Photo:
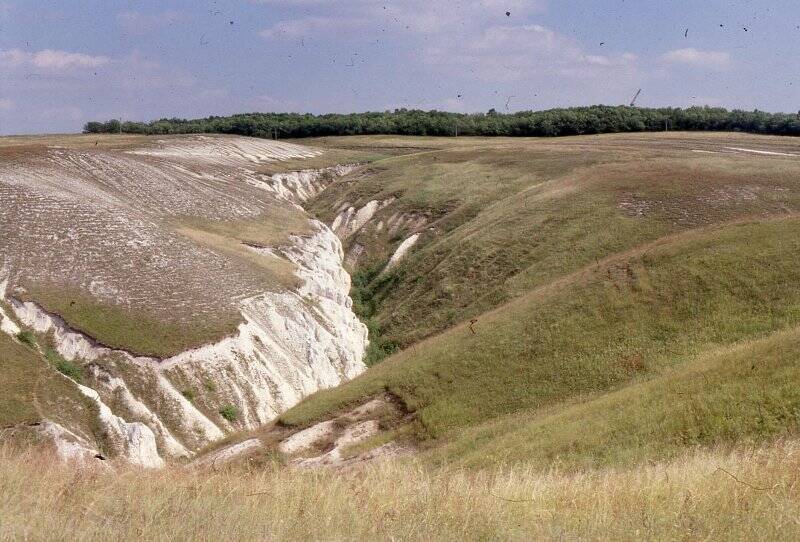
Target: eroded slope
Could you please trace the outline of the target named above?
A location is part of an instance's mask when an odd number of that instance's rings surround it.
[[[291,144],[241,138],[201,136],[134,141],[122,146],[10,145],[0,165],[0,255],[5,302],[4,331],[14,335],[16,326],[36,335],[25,339],[37,355],[77,366],[69,376],[97,414],[101,437],[73,428],[86,450],[106,446],[107,452],[147,466],[160,466],[163,457],[187,456],[236,427],[252,427],[266,422],[313,391],[337,384],[363,371],[362,355],[367,341],[367,330],[350,310],[350,279],[342,267],[342,248],[338,239],[325,224],[311,220],[297,203],[319,191],[336,176],[348,173],[346,167],[272,175],[257,172],[260,167],[278,160],[298,160],[319,155],[323,151]]]

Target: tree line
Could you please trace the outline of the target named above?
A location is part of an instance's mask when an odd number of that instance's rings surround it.
[[[212,133],[233,134],[265,138],[297,138],[327,136],[385,134],[431,136],[559,136],[589,134],[675,130],[702,131],[737,131],[763,134],[800,135],[800,114],[770,113],[759,111],[747,111],[710,107],[670,108],[647,108],[599,105],[501,114],[493,109],[485,113],[464,114],[439,111],[397,109],[393,111],[341,114],[251,113],[193,119],[166,118],[145,123],[112,119],[105,122],[88,122],[84,127],[84,133],[171,134]]]

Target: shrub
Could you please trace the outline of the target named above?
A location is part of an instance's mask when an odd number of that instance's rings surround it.
[[[32,347],[36,345],[36,338],[33,332],[29,330],[24,330],[16,334],[16,338],[22,343]]]
[[[238,417],[238,410],[232,405],[228,405],[219,410],[219,414],[225,419],[230,422],[235,421]]]
[[[57,363],[56,368],[61,373],[79,383],[81,382],[82,378],[82,371],[80,367],[75,364],[67,360],[63,360]]]
[[[181,393],[186,399],[190,401],[194,401],[195,397],[195,394],[193,390],[189,389],[185,390],[184,389]]]
[[[77,382],[81,384],[83,376],[82,368],[78,365],[64,358],[55,350],[51,348],[48,348],[45,353],[46,358],[59,372]]]

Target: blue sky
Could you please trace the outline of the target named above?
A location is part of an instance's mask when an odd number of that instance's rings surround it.
[[[230,0],[224,1],[0,0],[0,134],[78,131],[86,120],[113,118],[149,120],[166,116],[192,117],[254,111],[342,112],[392,109],[401,107],[461,111],[508,111],[601,103],[628,103],[638,88],[643,89],[638,105],[647,106],[708,104],[736,108],[796,112],[800,107],[800,5],[796,0],[753,1],[733,0],[475,0],[470,2],[451,0]]]

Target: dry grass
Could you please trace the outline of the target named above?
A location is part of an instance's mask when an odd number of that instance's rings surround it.
[[[0,539],[7,540],[398,540],[794,540],[800,538],[800,444],[788,440],[757,449],[694,451],[667,463],[650,463],[627,469],[607,469],[570,472],[554,468],[545,472],[526,468],[477,472],[431,472],[414,463],[390,462],[351,472],[297,471],[274,466],[246,471],[192,472],[176,469],[150,473],[125,468],[115,473],[80,470],[54,463],[46,454],[0,449]]]

